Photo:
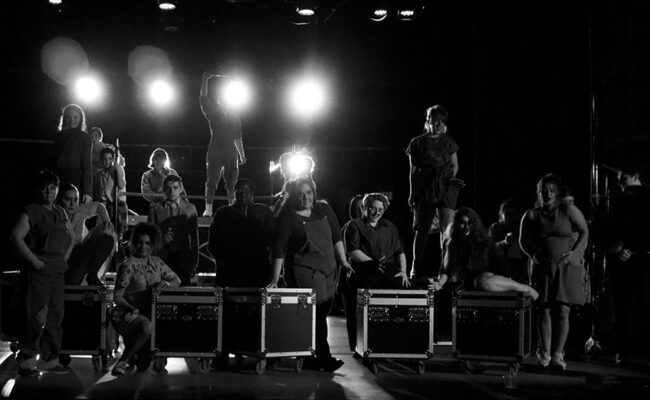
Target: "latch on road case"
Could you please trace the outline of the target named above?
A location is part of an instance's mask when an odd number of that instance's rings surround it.
[[[504,325],[514,325],[519,323],[519,311],[515,309],[501,309],[497,311],[496,318],[499,324]]]
[[[359,307],[363,307],[369,304],[371,295],[369,291],[367,290],[363,290],[363,291],[357,294],[357,306]]]
[[[272,308],[275,310],[279,309],[281,305],[282,302],[282,298],[280,294],[271,294],[271,300]]]
[[[197,320],[209,320],[211,321],[218,320],[218,306],[204,305],[202,306],[197,306]]]
[[[158,304],[156,308],[156,318],[162,320],[174,320],[177,318],[178,306],[176,305],[164,305]]]
[[[479,323],[479,314],[478,309],[474,308],[469,308],[457,307],[457,322],[462,323]]]
[[[303,294],[301,294],[297,296],[297,298],[298,306],[303,309],[305,309],[309,307],[308,300],[308,296]]]
[[[372,307],[368,307],[368,321],[377,322],[386,322],[390,321],[390,307],[384,307],[374,306]]]
[[[408,318],[409,322],[428,322],[429,320],[428,314],[429,308],[421,307],[410,307],[408,310]]]

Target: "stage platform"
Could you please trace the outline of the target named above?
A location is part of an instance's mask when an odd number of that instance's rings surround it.
[[[0,396],[11,398],[57,399],[67,398],[88,399],[359,399],[383,400],[388,399],[565,399],[650,399],[650,368],[646,365],[637,365],[624,368],[615,366],[610,356],[589,363],[569,361],[567,372],[542,371],[535,367],[532,357],[523,364],[519,372],[516,389],[505,389],[503,376],[508,374],[505,365],[485,363],[485,370],[479,374],[470,374],[450,355],[438,355],[428,362],[424,375],[418,375],[415,366],[397,362],[381,362],[379,372],[375,375],[348,351],[344,322],[341,317],[330,317],[331,343],[333,353],[345,361],[345,365],[334,373],[318,372],[306,370],[296,374],[290,361],[281,361],[276,368],[267,370],[264,375],[255,375],[254,360],[245,359],[240,364],[232,357],[227,370],[203,371],[196,359],[170,358],[167,366],[168,374],[160,376],[151,370],[144,372],[132,372],[116,378],[108,371],[95,371],[89,357],[73,357],[68,375],[45,374],[39,379],[18,377],[16,362],[7,342],[0,343]],[[109,359],[108,368],[112,367],[116,360]]]

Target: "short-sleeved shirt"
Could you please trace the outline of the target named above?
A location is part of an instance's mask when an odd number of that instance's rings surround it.
[[[376,261],[385,256],[386,262],[395,262],[397,256],[404,253],[402,242],[399,236],[399,232],[393,223],[384,219],[380,219],[375,227],[366,222],[362,219],[358,218],[350,221],[345,230],[345,237],[346,251],[350,252],[358,249],[371,258]]]
[[[341,237],[340,227],[337,217],[329,205],[321,202],[317,202],[314,207],[310,216],[306,217],[300,216],[294,213],[286,216],[281,216],[277,225],[275,238],[273,248],[273,257],[278,258],[291,257],[304,248],[307,243],[307,235],[303,226],[304,222],[326,218],[330,226],[332,234],[332,243],[334,244],[342,240]]]
[[[416,202],[424,201],[428,203],[438,203],[446,191],[450,179],[454,176],[451,156],[460,149],[454,139],[446,135],[441,135],[438,137],[432,137],[427,134],[423,134],[412,139],[407,148],[406,152],[410,157],[414,170],[412,173],[411,182],[412,188],[411,199]]]
[[[177,276],[159,257],[153,256],[143,259],[131,256],[120,265],[117,274],[115,286],[115,290],[124,289],[126,294],[140,292],[162,281],[173,281]]]
[[[210,142],[208,148],[208,154],[215,152],[222,154],[235,152],[234,140],[242,137],[241,121],[236,116],[230,113],[221,111],[207,96],[200,96],[200,103],[201,109],[210,126],[211,136]]]
[[[64,258],[66,252],[73,240],[72,229],[67,215],[62,207],[53,204],[51,211],[38,204],[28,204],[24,211],[28,218],[30,229],[25,239],[26,242],[31,251],[35,254],[45,263],[44,272],[61,273],[67,269],[67,264]]]

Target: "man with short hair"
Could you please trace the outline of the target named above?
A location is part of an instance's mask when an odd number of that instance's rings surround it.
[[[217,281],[220,286],[260,287],[268,284],[270,267],[269,262],[273,215],[269,207],[253,201],[255,186],[251,180],[245,179],[239,179],[235,186],[235,204],[228,206],[223,206],[217,209],[210,227],[209,250],[216,260],[217,268]]]
[[[102,167],[94,176],[93,185],[93,199],[103,204],[106,208],[112,221],[116,221],[116,211],[118,216],[117,223],[117,230],[121,235],[126,230],[128,210],[126,203],[126,184],[124,168],[119,164],[115,162],[116,154],[112,145],[107,144],[105,148],[100,151],[100,156]]]
[[[198,217],[196,207],[182,197],[183,187],[181,178],[175,175],[169,175],[164,179],[163,187],[165,198],[151,204],[148,216],[148,222],[156,225],[162,230],[163,244],[157,255],[180,277],[182,287],[191,285],[191,278],[195,275],[199,253]]]

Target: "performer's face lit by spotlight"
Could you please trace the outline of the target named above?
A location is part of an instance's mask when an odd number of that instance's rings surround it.
[[[429,124],[432,126],[434,134],[445,134],[447,130],[447,126],[446,124],[444,115],[437,113],[439,114],[434,114],[430,115],[429,120]]]
[[[368,209],[367,212],[368,218],[370,223],[375,223],[379,221],[383,215],[385,211],[384,206],[382,202],[378,200],[374,200],[371,205]]]
[[[300,186],[300,209],[304,210],[307,209],[311,209],[313,206],[314,194],[312,189],[310,185],[305,183]]]
[[[150,256],[152,251],[152,243],[149,235],[145,234],[141,234],[136,236],[133,241],[133,245],[135,256],[141,258],[145,258]]]
[[[459,219],[458,223],[458,227],[463,236],[469,236],[472,226],[469,216],[465,215],[464,215]]]
[[[77,190],[72,189],[65,192],[61,194],[60,201],[61,205],[66,211],[70,215],[75,213],[79,205],[79,194]]]
[[[97,146],[102,141],[102,137],[100,133],[96,130],[91,130],[90,133],[91,138],[94,146]]]
[[[541,191],[541,200],[544,205],[551,205],[555,203],[558,199],[558,188],[556,184],[548,182],[544,184]]]
[[[247,184],[243,184],[236,190],[235,195],[236,201],[240,202],[245,205],[248,205],[252,203],[253,197],[253,191],[251,187]]]
[[[101,159],[102,165],[104,169],[107,169],[114,165],[114,158],[113,154],[109,153],[105,153],[101,155]]]
[[[82,116],[80,112],[73,108],[69,108],[66,112],[63,118],[63,126],[69,128],[76,128],[80,125],[82,120]]]
[[[180,196],[181,192],[182,192],[181,183],[177,181],[173,182],[169,182],[165,185],[164,190],[166,196],[168,200],[175,201],[177,201]]]
[[[155,170],[159,172],[163,170],[165,166],[166,160],[165,158],[154,158],[152,161],[154,169]]]

